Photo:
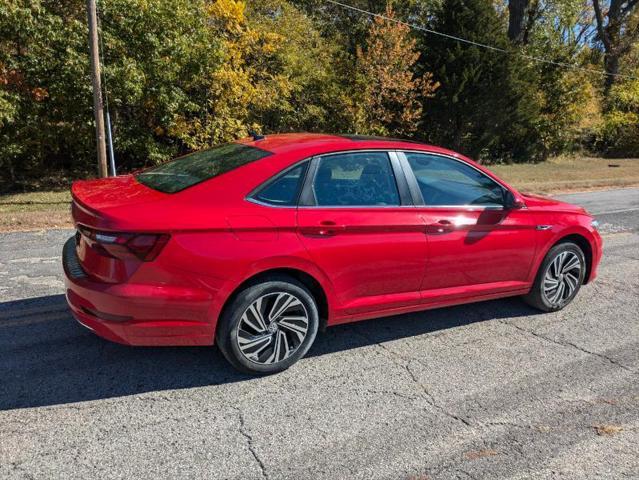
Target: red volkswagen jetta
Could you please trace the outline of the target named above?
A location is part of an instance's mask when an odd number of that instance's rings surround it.
[[[574,298],[582,284],[594,280],[603,245],[592,217],[582,208],[546,198],[521,194],[484,168],[459,154],[429,145],[373,137],[291,134],[239,141],[188,155],[134,175],[74,183],[72,210],[78,233],[65,243],[63,259],[68,301],[76,320],[104,338],[130,345],[218,345],[231,364],[245,372],[268,373],[284,370],[307,353],[320,328],[375,317],[517,295],[542,311],[560,310]]]

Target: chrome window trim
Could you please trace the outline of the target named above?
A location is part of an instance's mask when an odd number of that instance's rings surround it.
[[[391,162],[391,168],[395,176],[397,175],[393,168],[391,155],[395,154],[400,161],[401,168],[409,188],[413,192],[409,176],[415,177],[406,157],[405,152],[437,156],[456,161],[476,170],[482,175],[486,176],[506,190],[512,192],[506,185],[472,165],[462,159],[446,154],[426,150],[406,148],[399,149],[395,148],[369,148],[367,149],[349,149],[312,155],[296,162],[290,166],[274,175],[253,189],[244,199],[249,202],[269,208],[290,209],[376,209],[384,210],[390,208],[399,209],[409,208],[414,209],[457,209],[481,211],[486,210],[507,210],[504,206],[488,205],[428,205],[424,203],[419,191],[421,204],[387,206],[370,206],[366,205],[350,206],[334,206],[300,205],[300,201],[306,188],[310,187],[311,180],[308,175],[313,170],[313,162],[322,157],[341,154],[375,152],[386,152]],[[310,162],[305,170],[304,177],[298,196],[297,204],[291,205],[278,205],[260,201],[252,196],[260,190],[286,172],[305,162]],[[398,178],[394,178],[399,189]],[[528,208],[524,206],[520,210]]]
[[[295,209],[299,207],[295,204],[291,205],[281,205],[273,204],[261,201],[252,197],[245,197],[245,201],[262,206],[281,209],[287,209],[285,208]]]
[[[419,205],[407,205],[385,206],[381,205],[369,206],[364,205],[350,206],[326,206],[300,205],[296,208],[303,209],[311,208],[334,209],[390,209],[408,208],[417,209],[431,208],[450,209],[481,210],[504,210],[504,206],[493,206],[471,205],[451,205],[441,206]]]

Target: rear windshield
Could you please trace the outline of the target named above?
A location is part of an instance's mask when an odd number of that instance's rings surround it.
[[[166,193],[174,193],[249,163],[271,155],[273,153],[258,148],[236,143],[232,143],[196,152],[186,155],[139,173],[136,177],[139,182],[153,189]]]

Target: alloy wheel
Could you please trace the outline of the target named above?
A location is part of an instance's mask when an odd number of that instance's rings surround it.
[[[297,351],[306,338],[309,327],[309,316],[306,308],[301,300],[293,294],[286,292],[276,292],[263,295],[253,302],[243,313],[240,320],[236,340],[240,351],[245,358],[252,362],[265,365],[283,361]]]
[[[556,256],[548,266],[544,277],[543,286],[543,294],[546,300],[551,306],[556,307],[561,306],[569,300],[579,285],[581,277],[582,264],[576,253],[569,251],[563,251]]]

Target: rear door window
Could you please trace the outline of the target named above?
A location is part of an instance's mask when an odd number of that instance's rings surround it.
[[[270,156],[271,152],[254,147],[236,143],[231,143],[209,149],[196,152],[183,156],[139,173],[136,177],[139,182],[153,189],[166,193],[175,193],[202,182],[257,160]]]
[[[400,206],[400,197],[388,154],[384,152],[360,152],[330,155],[321,158],[315,176],[312,187],[316,206]]]

